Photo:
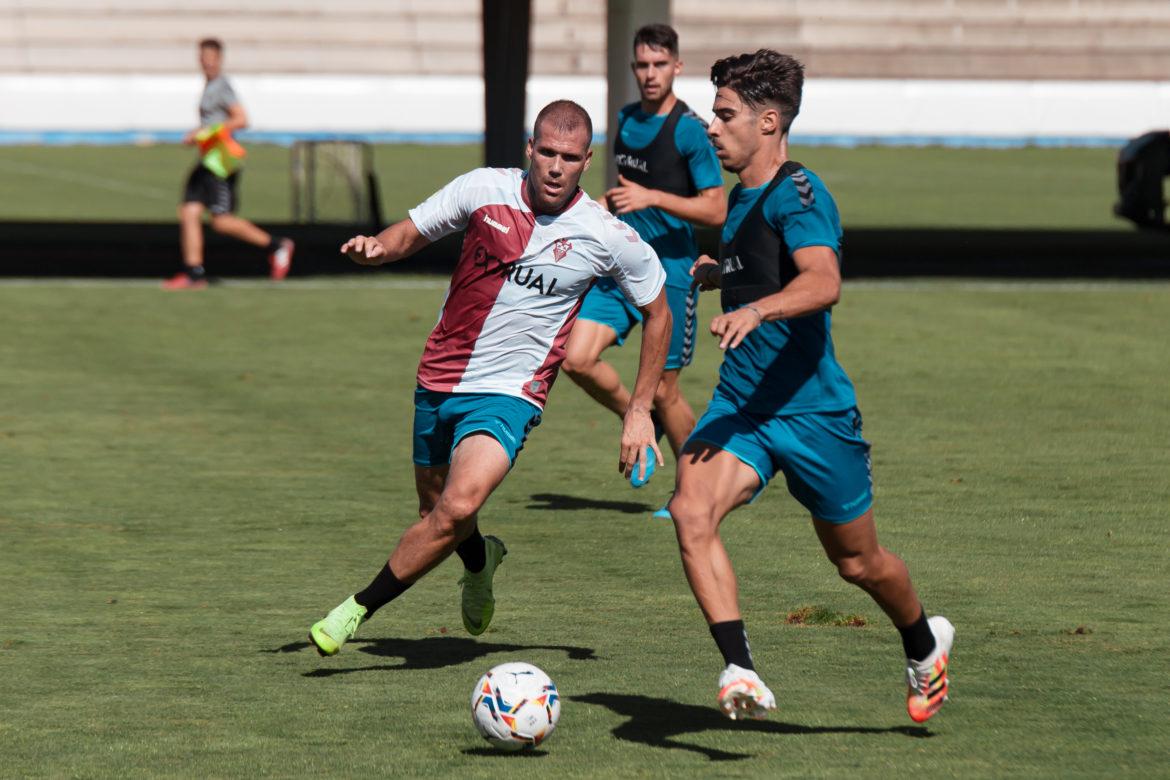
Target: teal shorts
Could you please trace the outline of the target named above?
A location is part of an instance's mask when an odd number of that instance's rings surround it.
[[[500,394],[447,393],[431,391],[419,386],[415,393],[415,406],[413,444],[413,462],[418,466],[433,467],[449,464],[453,450],[463,438],[474,433],[484,433],[493,437],[503,446],[513,464],[524,443],[529,432],[541,423],[541,411],[531,403],[516,397]]]
[[[634,326],[642,321],[641,313],[627,300],[614,280],[603,276],[587,293],[577,319],[589,320],[610,327],[617,335],[616,344],[622,345]],[[668,305],[672,313],[673,327],[669,351],[665,365],[666,370],[678,370],[690,364],[694,353],[697,306],[699,293],[697,286],[672,285],[669,280],[665,288]]]
[[[856,407],[843,411],[777,416],[756,415],[740,411],[730,401],[717,392],[688,440],[709,443],[731,454],[756,471],[761,483],[757,495],[779,471],[784,473],[789,491],[815,518],[837,524],[846,523],[859,517],[872,507],[873,497],[870,445],[861,435],[862,418]]]

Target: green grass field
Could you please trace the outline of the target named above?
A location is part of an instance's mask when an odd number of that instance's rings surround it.
[[[821,174],[837,198],[846,227],[922,227],[1128,229],[1128,224],[1114,217],[1116,151],[1107,149],[916,149],[875,147],[855,149],[793,148],[792,156]],[[0,147],[0,220],[54,220],[171,221],[193,154],[179,146],[112,147]],[[377,147],[375,158],[386,218],[397,218],[454,176],[483,163],[479,146],[432,146],[390,145]],[[288,149],[253,144],[241,186],[242,215],[259,222],[291,219]],[[585,190],[596,195],[603,191],[604,149],[597,149],[596,164],[583,180]]]
[[[11,777],[372,776],[517,777],[1166,776],[1170,682],[1168,368],[1169,285],[848,284],[834,320],[839,355],[855,381],[874,448],[879,525],[885,544],[905,556],[929,609],[947,614],[958,628],[951,704],[923,729],[904,715],[900,643],[867,596],[836,579],[801,510],[779,483],[725,524],[757,661],[781,706],[766,723],[725,721],[712,706],[721,662],[683,579],[671,527],[648,517],[668,493],[673,465],[636,493],[615,474],[618,425],[563,378],[512,474],[482,512],[484,530],[504,537],[511,552],[497,579],[497,618],[484,637],[468,638],[458,619],[457,561],[449,561],[380,613],[336,659],[320,659],[304,642],[308,625],[370,578],[416,510],[409,462],[413,368],[443,291],[438,280],[380,277],[361,281],[226,285],[202,294],[164,295],[151,285],[0,284],[0,616],[0,775]],[[566,696],[560,729],[535,755],[495,755],[473,731],[467,711],[471,686],[488,666],[523,659],[547,669]],[[704,339],[684,390],[700,409],[712,387],[718,349]],[[805,608],[863,616],[863,627],[786,624],[787,613]],[[612,355],[628,376],[636,354],[629,347]]]

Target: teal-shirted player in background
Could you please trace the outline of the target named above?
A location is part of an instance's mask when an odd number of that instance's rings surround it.
[[[954,627],[942,616],[927,618],[903,562],[879,544],[874,524],[869,445],[864,439],[853,386],[836,359],[830,332],[830,308],[839,300],[841,229],[837,207],[817,175],[788,158],[787,132],[800,107],[804,68],[794,58],[766,49],[717,61],[710,72],[717,90],[709,134],[723,166],[741,179],[729,197],[729,215],[722,232],[719,263],[704,255],[695,263],[694,276],[705,288],[721,287],[722,314],[713,319],[711,329],[725,351],[714,396],[679,458],[676,492],[668,506],[675,524],[686,575],[726,665],[719,679],[718,705],[731,717],[762,717],[777,704],[755,671],[738,603],[736,576],[718,532],[722,520],[734,509],[752,500],[777,472],[783,472],[789,491],[809,512],[823,548],[843,579],[868,591],[901,633],[908,677],[907,711],[917,723],[934,716],[945,700]]]
[[[655,396],[654,419],[659,432],[665,434],[676,457],[695,424],[694,412],[679,390],[679,371],[691,362],[695,341],[695,317],[698,292],[689,273],[698,252],[691,223],[719,227],[727,214],[719,161],[706,135],[706,124],[672,93],[674,80],[681,70],[677,32],[665,24],[652,24],[640,28],[634,36],[632,69],[640,91],[641,101],[625,106],[617,117],[614,149],[619,178],[617,186],[607,192],[603,202],[655,249],[667,273],[667,296],[674,320],[674,330],[663,376]],[[613,344],[622,344],[642,317],[612,281],[603,279],[589,292],[566,346],[565,372],[594,399],[622,418],[631,396],[614,367],[600,359],[602,352]],[[635,468],[630,478],[635,488],[643,485],[653,471],[654,459],[648,457],[645,475]]]

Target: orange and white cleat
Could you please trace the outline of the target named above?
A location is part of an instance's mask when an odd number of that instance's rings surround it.
[[[948,699],[948,666],[955,633],[954,627],[944,616],[929,617],[928,623],[936,640],[935,650],[925,659],[918,661],[907,659],[907,711],[913,722],[922,723],[934,716]]]
[[[192,277],[185,272],[181,272],[170,278],[162,281],[161,286],[163,290],[190,290],[205,289],[208,285],[207,280],[202,278],[197,279]]]
[[[279,242],[278,248],[269,255],[270,275],[273,281],[282,281],[289,273],[295,248],[295,244],[291,239],[285,238]]]
[[[746,669],[730,663],[721,674],[719,680],[720,689],[717,698],[720,710],[732,720],[751,719],[764,719],[768,711],[776,709],[776,703],[773,694],[754,671]]]

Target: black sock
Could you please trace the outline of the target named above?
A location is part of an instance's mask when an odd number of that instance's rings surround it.
[[[396,577],[390,569],[388,562],[365,589],[355,594],[354,598],[359,604],[367,609],[366,619],[370,617],[380,608],[399,596],[409,588],[412,584],[403,582]]]
[[[474,573],[481,572],[486,564],[486,550],[484,538],[476,526],[468,537],[457,546],[456,551],[467,571]]]
[[[283,238],[274,236],[271,236],[270,241],[267,247],[266,252],[270,254],[274,253],[280,248]]]
[[[190,266],[186,267],[186,272],[190,279],[203,279],[205,276],[205,268],[201,265],[196,266]]]
[[[723,657],[726,664],[734,664],[748,670],[754,670],[754,666],[743,621],[737,620],[712,624],[708,627]]]
[[[906,657],[916,661],[922,661],[933,652],[936,646],[936,640],[929,626],[924,609],[918,619],[907,627],[897,627],[901,637]]]

